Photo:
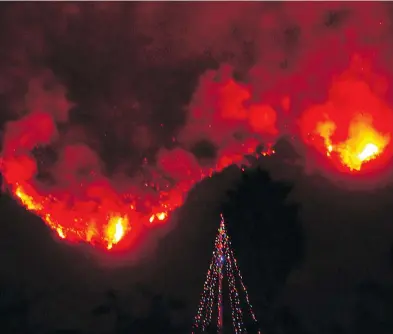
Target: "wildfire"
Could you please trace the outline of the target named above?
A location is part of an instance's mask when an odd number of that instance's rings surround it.
[[[268,156],[270,156],[276,153],[274,149],[273,149],[271,145],[267,148],[267,149],[261,152],[261,155],[265,157]]]
[[[39,215],[57,234],[62,239],[68,238],[72,241],[74,237],[90,242],[95,241],[96,244],[100,243],[99,236],[99,232],[97,231],[95,221],[89,223],[86,232],[78,230],[75,228],[69,227],[69,228],[62,226],[53,218],[51,214],[45,212],[45,205],[34,199],[34,197],[28,194],[24,187],[18,184],[14,192],[17,197],[24,206],[29,210]],[[122,240],[128,230],[130,230],[130,226],[128,217],[114,214],[108,217],[104,230],[105,247],[109,250],[111,249]],[[167,217],[166,215],[158,214],[158,219],[163,220]],[[78,223],[80,219],[75,218],[73,222]],[[43,202],[46,200],[41,198]]]
[[[186,172],[184,180],[180,182],[170,191],[159,190],[156,198],[142,198],[128,194],[122,195],[116,193],[110,198],[111,188],[104,188],[102,195],[103,200],[97,203],[91,198],[86,200],[83,195],[79,197],[70,196],[60,192],[60,196],[40,194],[31,182],[21,182],[9,187],[16,197],[25,208],[38,216],[62,239],[72,242],[82,241],[111,250],[123,240],[133,228],[137,231],[141,225],[151,226],[164,223],[168,219],[170,211],[183,204],[183,195],[198,181],[234,163],[241,163],[244,157],[240,154],[229,154],[224,151],[218,162],[225,160],[224,167],[218,163],[214,168],[203,169],[199,168],[190,169],[187,165],[192,165],[193,161],[189,162],[189,156],[178,150],[172,152],[173,156],[169,161],[168,166],[175,166],[183,161],[187,164],[184,167]],[[101,191],[100,185],[91,184],[87,189],[89,196],[94,196],[94,191]],[[145,214],[140,212],[137,202],[144,204],[151,211]],[[271,155],[275,152],[270,145],[267,150],[259,155]],[[9,165],[4,164],[2,170],[7,171]],[[253,152],[247,145],[247,152]],[[239,149],[245,149],[242,144]],[[167,157],[172,157],[168,153]]]
[[[349,126],[348,137],[346,140],[340,142],[334,143],[332,139],[337,127],[335,123],[331,121],[320,122],[317,126],[317,132],[324,140],[326,150],[326,154],[329,158],[334,154],[338,156],[342,164],[347,167],[351,171],[360,171],[364,163],[375,159],[383,153],[390,141],[390,134],[380,134],[372,125],[371,118],[363,115],[352,120]]]
[[[72,242],[85,242],[106,250],[121,249],[129,246],[147,228],[166,223],[170,213],[184,203],[185,196],[196,183],[232,165],[245,166],[250,164],[250,156],[260,157],[274,154],[273,145],[279,133],[276,127],[277,114],[270,101],[265,103],[254,102],[252,88],[232,80],[229,69],[225,66],[217,71],[210,71],[201,77],[197,89],[194,93],[187,117],[187,123],[172,141],[179,144],[171,148],[161,147],[152,161],[145,159],[133,176],[117,172],[114,179],[104,173],[102,168],[105,164],[89,145],[79,141],[62,145],[55,144],[62,132],[57,129],[58,124],[65,120],[56,118],[68,111],[69,105],[64,102],[65,96],[52,93],[45,85],[45,78],[31,81],[26,101],[40,101],[39,107],[35,106],[20,119],[7,123],[0,160],[0,170],[5,184],[24,207],[39,217],[62,239]],[[44,166],[46,159],[39,158],[41,148],[53,146],[57,150],[56,159],[50,166]],[[204,152],[211,151],[198,146],[201,140],[212,143],[212,156],[201,157],[192,150]],[[261,143],[268,144],[262,153],[259,148]],[[37,91],[43,95],[37,99]],[[45,172],[40,176],[41,166]],[[147,139],[149,133],[146,126]]]
[[[149,219],[149,221],[151,224],[156,220],[160,221],[164,221],[167,218],[168,214],[167,212],[159,212],[161,213],[156,213],[151,215]]]
[[[108,224],[106,232],[108,243],[107,249],[109,250],[122,239],[129,224],[128,222],[128,218],[126,217],[115,216],[110,218]]]
[[[33,211],[39,211],[43,209],[42,205],[41,204],[36,202],[32,196],[30,196],[24,192],[23,188],[18,184],[16,187],[15,194],[20,200],[21,202],[28,210]]]

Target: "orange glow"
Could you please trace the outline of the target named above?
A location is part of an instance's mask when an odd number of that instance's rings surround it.
[[[149,222],[152,223],[156,220],[160,221],[164,221],[168,216],[168,213],[166,212],[159,212],[161,213],[152,214],[149,219]]]
[[[152,226],[165,223],[169,216],[169,212],[183,204],[184,196],[194,184],[206,177],[211,177],[214,173],[230,165],[244,163],[244,155],[267,156],[275,153],[270,142],[264,151],[255,154],[259,141],[252,139],[240,144],[229,147],[227,151],[221,151],[214,167],[202,168],[188,152],[177,149],[170,151],[163,151],[163,156],[160,157],[160,167],[170,175],[177,176],[182,175],[175,186],[167,191],[164,184],[163,189],[157,188],[156,197],[151,197],[149,193],[137,195],[114,193],[110,186],[92,182],[86,186],[86,192],[77,197],[60,190],[55,193],[46,193],[34,183],[30,181],[17,182],[10,188],[23,206],[41,218],[56,234],[60,238],[72,242],[86,242],[110,251],[120,244],[129,236],[131,231],[138,231],[142,225]],[[13,168],[14,161],[10,156],[1,167],[6,176],[15,171],[19,174],[19,169]],[[147,211],[145,214],[139,211],[141,203]],[[101,196],[102,201],[98,202],[94,198],[97,194]],[[30,158],[26,155],[26,161],[31,162]],[[147,189],[151,184],[145,183]],[[153,182],[151,187],[157,186]]]
[[[363,115],[354,119],[350,122],[349,129],[348,138],[345,140],[334,144],[332,138],[336,130],[336,124],[331,121],[320,122],[317,126],[317,132],[324,140],[326,151],[326,155],[329,157],[336,153],[342,164],[347,167],[351,171],[360,171],[364,163],[376,159],[386,148],[390,141],[390,134],[380,134],[372,125],[371,118]]]
[[[65,239],[65,236],[63,232],[62,228],[58,227],[56,230],[58,234],[59,237],[63,239]]]
[[[121,250],[138,244],[137,240],[148,227],[163,224],[168,220],[170,212],[183,204],[187,193],[196,183],[231,165],[245,166],[250,163],[249,155],[258,157],[274,154],[272,145],[278,135],[276,111],[272,105],[253,102],[251,87],[239,84],[232,78],[226,68],[222,68],[218,78],[212,71],[202,76],[189,108],[187,124],[171,141],[181,144],[170,149],[161,147],[152,161],[145,158],[132,176],[115,173],[113,180],[103,172],[105,164],[88,144],[80,142],[53,146],[57,150],[56,161],[53,166],[43,166],[45,159],[36,160],[35,148],[52,147],[62,134],[57,128],[57,118],[44,108],[35,108],[18,120],[7,123],[0,160],[0,167],[4,183],[22,205],[43,220],[59,238],[75,243],[85,242],[105,250]],[[189,149],[202,139],[211,142],[216,149],[214,157],[200,158]],[[257,150],[261,143],[269,143],[263,152]],[[42,99],[56,99],[57,95],[43,95]],[[48,172],[38,178],[41,166]]]
[[[129,226],[128,219],[129,218],[125,217],[114,216],[109,219],[106,232],[108,243],[108,244],[107,248],[110,249],[122,239],[125,233],[125,231],[128,227]]]
[[[298,121],[301,138],[307,145],[311,146],[328,158],[330,166],[336,168],[339,172],[356,174],[355,179],[359,180],[366,176],[376,176],[376,172],[386,174],[383,170],[391,161],[393,150],[391,138],[393,131],[393,110],[389,102],[386,98],[386,78],[379,73],[372,72],[369,62],[354,54],[347,69],[333,78],[325,100],[315,104],[311,103],[302,112]],[[323,163],[319,167],[324,167]]]
[[[85,234],[82,232],[72,228],[65,228],[55,221],[49,213],[43,214],[44,209],[44,205],[34,200],[33,196],[28,195],[22,186],[18,184],[15,193],[23,205],[29,210],[41,215],[45,222],[54,230],[61,239],[65,239],[69,236],[72,241],[72,235],[76,235],[88,242],[92,242],[93,238],[98,236],[94,222],[89,224]],[[130,228],[129,221],[127,216],[120,216],[114,215],[109,217],[106,226],[105,233],[106,247],[108,250],[112,249],[113,245],[117,244],[121,241],[125,234]],[[75,223],[79,223],[79,219],[74,219]],[[165,218],[160,214],[159,216],[161,220]]]
[[[261,153],[262,156],[270,156],[276,153],[275,150],[274,148],[273,150],[272,144],[270,144],[266,147],[268,148],[262,152]]]
[[[39,203],[35,202],[33,197],[26,194],[20,185],[17,185],[15,191],[15,195],[19,198],[22,203],[28,210],[33,211],[39,211],[43,209],[42,205]]]

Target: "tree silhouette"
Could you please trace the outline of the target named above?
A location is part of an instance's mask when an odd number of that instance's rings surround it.
[[[251,299],[260,298],[257,302],[261,308],[265,309],[264,314],[269,309],[277,294],[285,283],[290,271],[302,262],[304,251],[303,229],[297,219],[298,205],[288,203],[287,197],[292,188],[289,184],[273,181],[267,172],[259,168],[246,170],[242,175],[242,179],[237,188],[228,192],[228,200],[224,207],[224,214],[228,223],[228,231],[232,236],[234,249],[248,282]],[[261,322],[264,320],[257,315]]]
[[[29,329],[28,316],[30,305],[29,301],[26,297],[21,290],[17,289],[11,284],[3,285],[0,289],[1,296],[0,303],[0,319],[2,330],[5,330],[6,332],[19,331],[25,331]]]
[[[115,324],[114,333],[118,334],[123,333],[127,333],[134,327],[138,326],[137,319],[132,316],[129,311],[122,308],[119,302],[116,290],[108,289],[105,294],[104,301],[99,305],[95,307],[92,311],[93,317],[100,317],[104,315],[110,314],[114,314]]]
[[[393,290],[391,286],[382,285],[372,281],[364,281],[356,290],[355,319],[354,332],[360,334],[367,333],[378,333],[385,334],[392,333],[393,329],[393,321],[392,317],[393,311]]]
[[[272,333],[283,334],[306,334],[307,332],[303,327],[303,325],[297,317],[292,311],[289,307],[283,307],[275,311],[274,319],[272,326]],[[331,333],[337,333],[332,331]]]
[[[30,314],[36,303],[48,297],[49,291],[29,293],[25,285],[16,285],[10,282],[3,282],[0,286],[0,326],[3,333],[41,333],[42,331],[39,324],[33,325],[30,321]]]
[[[115,323],[114,334],[139,333],[185,333],[185,328],[175,328],[171,325],[170,314],[170,310],[175,309],[184,308],[184,303],[178,300],[165,298],[159,294],[154,294],[145,288],[141,286],[143,296],[150,300],[150,306],[147,315],[144,317],[134,317],[130,312],[120,305],[117,292],[113,290],[108,290],[105,295],[104,301],[92,310],[92,315],[95,317],[100,317],[109,314],[114,314],[115,318]]]

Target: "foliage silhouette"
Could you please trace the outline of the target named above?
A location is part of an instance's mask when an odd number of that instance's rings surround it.
[[[358,334],[375,333],[385,334],[392,333],[393,329],[393,321],[392,317],[393,311],[393,290],[392,286],[383,285],[373,281],[366,281],[359,285],[356,291],[355,317],[354,332]]]
[[[272,311],[272,305],[277,295],[284,285],[288,276],[293,269],[300,265],[304,256],[304,241],[303,230],[298,220],[299,206],[288,202],[288,196],[293,187],[288,183],[273,181],[266,171],[258,169],[246,169],[242,175],[242,179],[237,188],[228,192],[228,200],[225,204],[223,210],[228,226],[228,231],[232,238],[234,251],[238,259],[240,268],[244,274],[245,282],[249,287],[251,301],[267,319]],[[257,314],[260,321],[264,322],[263,318]]]

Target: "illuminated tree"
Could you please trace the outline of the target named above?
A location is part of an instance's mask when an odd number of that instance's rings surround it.
[[[224,277],[226,276],[229,289],[229,301],[231,309],[232,324],[234,333],[243,333],[247,332],[244,323],[245,316],[240,298],[242,294],[244,297],[245,305],[253,322],[257,325],[257,321],[251,304],[250,303],[248,293],[246,288],[235,257],[231,247],[231,243],[226,229],[223,216],[221,214],[221,223],[215,241],[215,247],[211,263],[206,278],[202,295],[193,327],[193,333],[205,332],[214,327],[221,334],[224,330],[224,300],[223,296],[224,284]],[[213,325],[212,321],[214,312],[217,316],[216,326]],[[241,287],[242,293],[238,292],[237,285]],[[258,329],[257,333],[261,333]]]

